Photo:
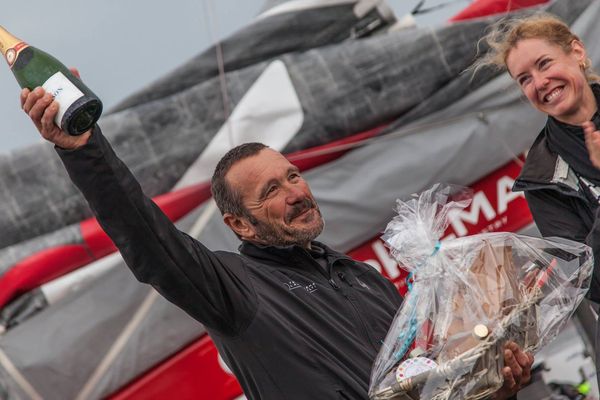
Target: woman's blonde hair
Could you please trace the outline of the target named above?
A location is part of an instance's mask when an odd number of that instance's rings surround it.
[[[474,71],[485,66],[491,66],[502,70],[506,69],[506,60],[510,52],[522,39],[543,39],[550,43],[561,47],[566,54],[570,53],[572,49],[571,45],[573,40],[582,41],[570,29],[568,25],[552,14],[546,13],[537,13],[526,17],[507,19],[501,20],[491,26],[490,30],[482,41],[489,46],[489,51],[481,58],[474,63]],[[588,82],[600,81],[600,77],[592,69],[591,60],[587,58],[581,65]]]

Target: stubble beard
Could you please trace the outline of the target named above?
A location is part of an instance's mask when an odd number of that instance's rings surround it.
[[[307,245],[320,235],[324,227],[324,221],[318,208],[315,208],[318,214],[317,218],[319,222],[313,226],[306,228],[295,228],[284,226],[280,224],[270,224],[259,221],[254,225],[256,230],[256,236],[259,241],[265,244],[281,247],[294,245],[303,246]]]

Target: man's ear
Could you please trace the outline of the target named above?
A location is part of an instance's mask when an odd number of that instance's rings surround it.
[[[255,236],[255,232],[254,227],[247,218],[243,217],[236,216],[230,213],[225,213],[223,216],[223,220],[226,225],[230,227],[242,240],[252,240]]]

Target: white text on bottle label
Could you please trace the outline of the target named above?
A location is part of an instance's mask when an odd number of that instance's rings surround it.
[[[59,110],[55,118],[56,125],[60,127],[60,124],[64,114],[69,107],[78,99],[84,95],[63,73],[57,72],[48,79],[42,86],[45,90],[47,92],[51,93],[59,104]]]

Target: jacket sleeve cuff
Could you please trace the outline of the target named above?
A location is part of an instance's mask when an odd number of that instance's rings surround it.
[[[93,128],[89,139],[86,144],[77,148],[73,149],[66,149],[61,147],[57,145],[54,145],[55,150],[58,154],[62,156],[64,154],[80,152],[93,147],[97,147],[97,137],[102,134],[100,127],[96,124]]]

